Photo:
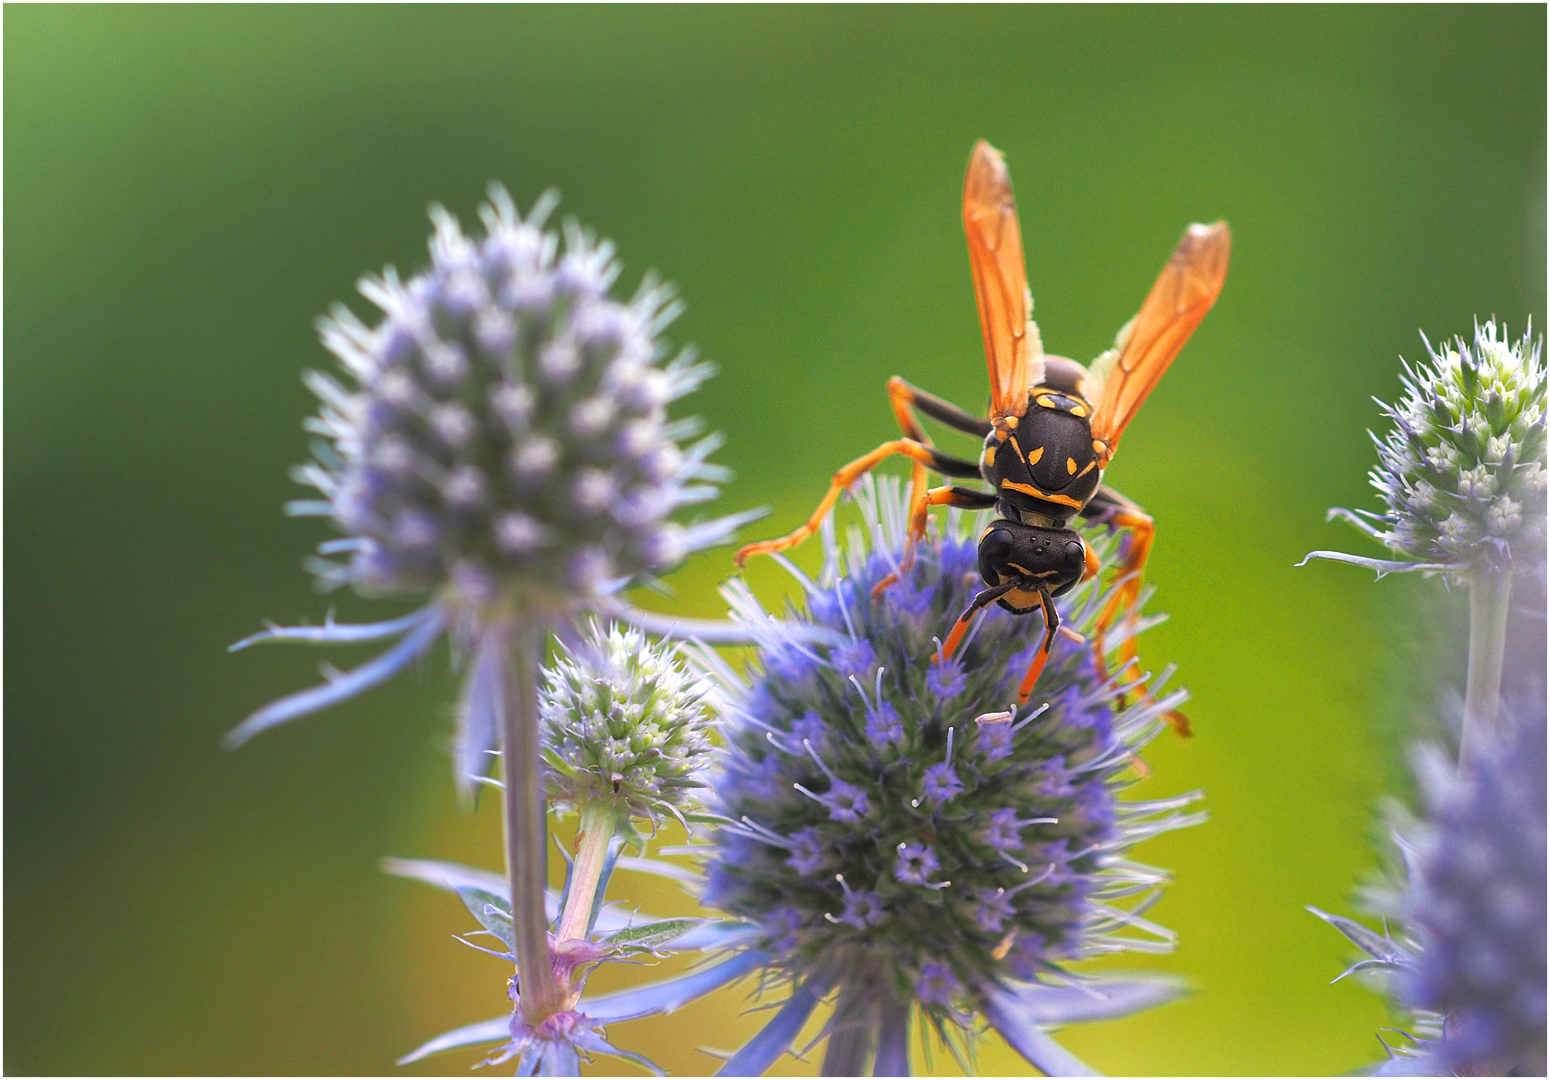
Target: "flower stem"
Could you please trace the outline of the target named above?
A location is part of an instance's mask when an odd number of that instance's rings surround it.
[[[1499,570],[1487,569],[1479,572],[1470,579],[1470,636],[1464,724],[1460,742],[1460,763],[1467,763],[1478,753],[1482,739],[1494,731],[1500,698],[1500,687],[1511,592],[1511,567]]]
[[[579,845],[571,873],[570,887],[566,905],[556,932],[557,942],[586,938],[601,874],[607,859],[608,849],[615,832],[615,814],[611,807],[598,800],[588,800],[583,804],[578,831]]]
[[[512,661],[505,693],[498,695],[505,789],[504,794],[505,839],[522,1014],[529,1024],[535,1027],[563,1004],[550,957],[546,908],[547,864],[547,816],[544,798],[538,716],[538,653],[544,638],[544,627],[530,616],[512,619],[509,631]]]

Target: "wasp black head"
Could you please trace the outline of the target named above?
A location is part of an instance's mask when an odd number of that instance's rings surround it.
[[[1020,417],[1009,417],[999,421],[986,440],[981,474],[995,488],[997,496],[1019,511],[1062,523],[1077,513],[1095,493],[1102,478],[1090,425],[1090,406],[1075,390],[1066,391],[1040,385],[1031,391],[1028,410]]]
[[[981,537],[978,552],[980,574],[985,583],[993,587],[1015,581],[1018,585],[997,602],[1007,609],[1021,614],[1040,605],[1037,589],[1042,584],[1053,596],[1065,592],[1080,580],[1085,567],[1086,549],[1080,536],[1070,529],[1038,527],[1004,519],[993,522]]]

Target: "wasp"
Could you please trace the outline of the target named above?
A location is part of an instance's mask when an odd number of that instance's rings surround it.
[[[902,566],[908,568],[915,546],[925,536],[929,507],[943,505],[998,513],[978,541],[978,568],[985,587],[953,626],[934,659],[942,663],[954,653],[977,614],[993,602],[1016,614],[1043,613],[1044,639],[1018,689],[1018,706],[1028,703],[1061,626],[1053,599],[1099,572],[1097,556],[1070,523],[1075,516],[1130,532],[1114,590],[1097,619],[1095,652],[1102,663],[1103,635],[1118,616],[1132,614],[1155,531],[1153,520],[1135,503],[1101,481],[1125,429],[1214,302],[1226,278],[1231,236],[1226,222],[1190,225],[1134,318],[1119,331],[1112,346],[1087,367],[1067,358],[1044,353],[1036,324],[1029,318],[1033,306],[1010,176],[1001,153],[981,139],[971,153],[963,195],[963,217],[990,380],[989,415],[979,417],[894,376],[886,390],[903,435],[838,469],[824,498],[806,523],[787,536],[745,546],[734,557],[739,567],[752,555],[780,552],[811,537],[846,488],[887,458],[900,454],[912,460],[909,539]],[[931,445],[916,412],[985,441],[978,462],[952,457]],[[927,488],[928,472],[947,478],[982,480],[991,490],[955,485]],[[1134,642],[1126,641],[1126,658],[1134,656]],[[876,597],[897,578],[879,583]]]

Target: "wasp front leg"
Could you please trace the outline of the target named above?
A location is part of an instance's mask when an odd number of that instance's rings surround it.
[[[1051,594],[1048,588],[1041,583],[1036,586],[1044,613],[1045,625],[1045,636],[1019,687],[1017,700],[1019,707],[1026,705],[1031,697],[1035,686],[1049,658],[1054,640],[1060,628],[1060,620]]]
[[[905,556],[898,572],[889,574],[874,587],[872,594],[873,600],[880,600],[886,589],[896,582],[901,574],[908,572],[912,564],[911,559],[914,547],[925,536],[930,506],[947,505],[965,509],[980,510],[993,508],[998,500],[994,494],[959,486],[949,486],[930,489],[912,510]]]

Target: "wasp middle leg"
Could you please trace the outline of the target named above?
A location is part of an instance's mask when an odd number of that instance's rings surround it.
[[[1138,505],[1106,484],[1100,488],[1080,513],[1091,521],[1129,530],[1130,534],[1123,559],[1116,576],[1119,583],[1095,620],[1094,635],[1094,656],[1100,678],[1107,679],[1108,673],[1104,661],[1106,633],[1118,617],[1129,618],[1139,597],[1142,575],[1156,533],[1153,519]],[[1189,717],[1174,709],[1166,718],[1180,736],[1187,737],[1191,734]],[[1137,658],[1136,638],[1132,634],[1120,647],[1121,666]]]

